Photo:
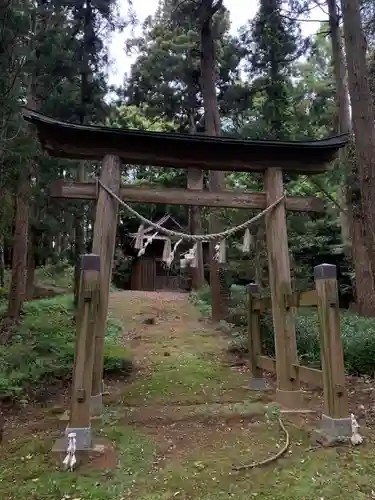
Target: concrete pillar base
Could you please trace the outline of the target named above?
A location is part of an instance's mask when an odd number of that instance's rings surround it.
[[[249,389],[253,391],[269,391],[273,389],[268,385],[268,384],[266,379],[262,377],[253,377],[249,380],[248,389]]]
[[[62,429],[60,430],[64,430],[68,427],[70,418],[70,412],[71,411],[67,410],[59,417],[59,427]],[[102,417],[98,416],[92,416],[90,417],[91,425],[95,425],[95,424],[100,422]]]
[[[303,393],[301,390],[293,391],[288,391],[276,389],[276,402],[281,405],[287,408],[296,409],[303,409],[306,405],[303,397]]]
[[[103,409],[103,395],[101,392],[100,394],[94,395],[91,396],[90,409],[90,413],[92,417],[99,417],[102,415]]]
[[[94,437],[90,439],[90,444],[85,440],[84,431],[81,436],[82,438],[81,445],[83,445],[82,450],[77,447],[76,458],[77,462],[76,467],[83,463],[88,461],[90,457],[96,457],[104,454],[109,451],[113,450],[112,443],[102,439],[98,439]],[[63,467],[62,463],[67,453],[68,441],[68,436],[66,435],[56,441],[51,451],[51,457],[56,460],[57,464]],[[105,468],[108,468],[107,463]]]
[[[344,418],[340,418],[336,419],[323,414],[322,416],[320,429],[317,429],[314,433],[314,439],[324,446],[335,446],[339,444],[346,443],[350,442],[352,435],[351,417]]]
[[[81,451],[91,448],[92,440],[92,436],[91,427],[85,428],[71,428],[67,427],[65,430],[64,440],[65,439],[68,445],[69,437],[68,439],[69,434],[74,433],[76,436],[76,450]]]

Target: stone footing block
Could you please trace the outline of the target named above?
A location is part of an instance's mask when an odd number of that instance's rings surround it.
[[[90,407],[90,412],[93,417],[99,417],[102,415],[103,409],[103,394],[97,394],[99,395],[95,395],[91,396]]]
[[[76,467],[90,460],[90,458],[101,456],[105,455],[108,452],[113,452],[113,444],[102,439],[92,438],[89,445],[86,448],[79,450],[77,448],[76,457],[77,462]],[[51,458],[56,461],[59,466],[63,467],[62,463],[66,455],[67,451],[68,443],[69,445],[67,434],[65,436],[57,440],[54,445],[51,451]]]
[[[288,391],[276,389],[276,402],[282,406],[292,409],[302,409],[306,407],[306,404],[304,400],[303,393],[301,390],[293,391]]]
[[[61,428],[61,430],[65,430],[69,424],[70,412],[71,411],[67,410],[59,417],[59,428]],[[90,418],[91,422],[91,426],[101,422],[101,417],[99,416],[92,416]]]
[[[318,442],[324,446],[335,446],[341,444],[349,443],[352,436],[352,428],[351,421],[350,417],[344,418],[338,418],[336,419],[322,414],[321,425],[319,429],[315,430],[313,436],[314,440]]]
[[[253,377],[249,380],[248,389],[255,391],[267,391],[272,390],[272,389],[267,382],[266,378],[260,377]]]

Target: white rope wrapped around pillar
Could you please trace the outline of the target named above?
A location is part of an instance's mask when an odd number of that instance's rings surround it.
[[[350,415],[351,419],[352,433],[351,439],[351,443],[355,446],[360,444],[364,441],[362,437],[359,433],[359,425],[356,419],[354,414],[353,413]]]
[[[72,433],[74,432],[68,434],[68,443],[67,454],[62,464],[66,467],[65,468],[71,470],[69,471],[73,471],[76,464],[77,463],[75,454],[76,452],[76,433]]]

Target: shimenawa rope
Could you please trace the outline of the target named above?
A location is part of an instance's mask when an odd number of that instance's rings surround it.
[[[196,235],[178,232],[167,229],[151,221],[140,214],[125,202],[118,197],[115,193],[98,179],[97,181],[102,188],[131,213],[145,224],[150,226],[158,231],[167,235],[168,236],[195,242],[207,242],[217,240],[222,240],[242,230],[246,230],[251,225],[263,217],[285,199],[285,194],[284,194],[264,210],[251,219],[235,227],[223,232],[214,234],[206,234]]]

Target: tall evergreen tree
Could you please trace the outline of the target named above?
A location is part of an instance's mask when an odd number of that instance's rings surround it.
[[[293,69],[293,63],[306,51],[306,43],[301,41],[300,27],[295,18],[287,16],[284,10],[284,2],[280,0],[261,0],[258,12],[254,20],[242,30],[241,36],[242,42],[248,47],[248,73],[253,83],[253,92],[261,96],[262,100],[262,112],[265,128],[266,138],[281,139],[291,136],[288,124],[290,120],[290,79]]]

